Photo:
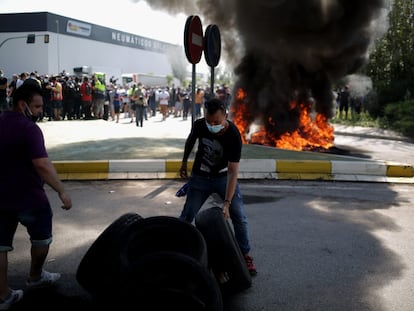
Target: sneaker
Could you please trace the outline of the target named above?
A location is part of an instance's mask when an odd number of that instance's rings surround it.
[[[7,310],[15,303],[21,300],[23,296],[23,290],[11,290],[10,294],[4,300],[0,299],[0,310]]]
[[[59,280],[61,276],[60,273],[53,273],[43,270],[43,271],[39,280],[33,281],[28,280],[27,279],[26,284],[28,288],[41,288],[48,287],[53,285]]]
[[[255,264],[253,262],[253,258],[246,254],[245,253],[244,257],[246,264],[250,274],[251,275],[253,276],[257,274],[257,272]]]

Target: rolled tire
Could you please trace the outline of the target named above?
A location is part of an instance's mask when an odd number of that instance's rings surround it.
[[[121,310],[147,310],[156,311],[167,310],[210,311],[220,311],[224,308],[220,289],[215,279],[210,270],[209,270],[192,257],[181,253],[171,252],[153,252],[141,256],[134,261],[130,265],[125,271],[122,278],[120,295],[116,301],[122,302]]]
[[[221,207],[212,207],[201,211],[196,216],[195,221],[195,225],[203,235],[207,245],[209,266],[215,275],[218,282],[223,293],[228,294],[233,294],[251,287],[252,280],[245,261],[235,237],[233,229],[228,221],[224,217]]]
[[[134,262],[142,256],[150,253],[163,251],[164,252],[174,252],[183,254],[191,257],[200,262],[201,265],[207,267],[208,263],[207,245],[201,232],[192,224],[184,221],[175,217],[165,216],[154,216],[143,219],[139,222],[132,224],[124,234],[122,239],[123,241],[121,252],[121,257],[122,267],[129,267],[130,263]]]
[[[121,238],[127,230],[129,226],[143,219],[141,216],[135,213],[126,213],[115,220],[100,234],[87,251],[81,260],[76,273],[77,282],[88,292],[94,297],[104,296],[108,293],[110,293],[113,286],[118,283],[119,278],[120,256],[119,257],[122,242]]]

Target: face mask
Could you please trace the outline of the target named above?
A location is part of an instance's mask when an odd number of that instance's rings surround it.
[[[38,120],[38,116],[33,115],[33,114],[28,105],[25,102],[26,108],[26,109],[25,113],[26,117],[34,122],[36,122]]]
[[[216,134],[221,131],[224,127],[225,126],[221,124],[212,126],[213,125],[210,125],[206,120],[206,125],[208,129],[211,133]]]

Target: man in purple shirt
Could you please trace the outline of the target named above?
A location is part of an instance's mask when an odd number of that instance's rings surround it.
[[[44,287],[54,284],[60,277],[60,273],[53,273],[43,270],[43,266],[49,251],[49,246],[52,241],[52,210],[47,196],[44,189],[44,182],[57,192],[62,202],[62,208],[67,210],[72,207],[71,197],[65,192],[63,184],[60,180],[54,167],[48,157],[41,128],[31,120],[41,114],[43,105],[42,90],[34,85],[26,84],[21,86],[16,90],[11,111],[6,111],[0,114],[0,144],[1,148],[0,157],[0,196],[1,200],[0,207],[0,310],[6,310],[23,297],[23,290],[14,290],[8,287],[7,273],[8,269],[8,252],[13,250],[13,241],[16,230],[19,223],[26,227],[31,243],[31,263],[29,275],[26,282],[27,288]]]

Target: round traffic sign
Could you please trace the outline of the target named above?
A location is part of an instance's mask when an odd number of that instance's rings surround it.
[[[187,58],[190,63],[195,64],[200,61],[203,50],[203,33],[201,21],[199,17],[195,15],[190,15],[187,19],[185,26],[184,35],[184,43],[185,53]]]
[[[204,41],[205,39],[204,49],[204,53],[205,59],[207,63],[210,67],[216,67],[219,62],[221,54],[221,38],[219,29],[217,25],[212,24],[207,27],[205,32]]]

